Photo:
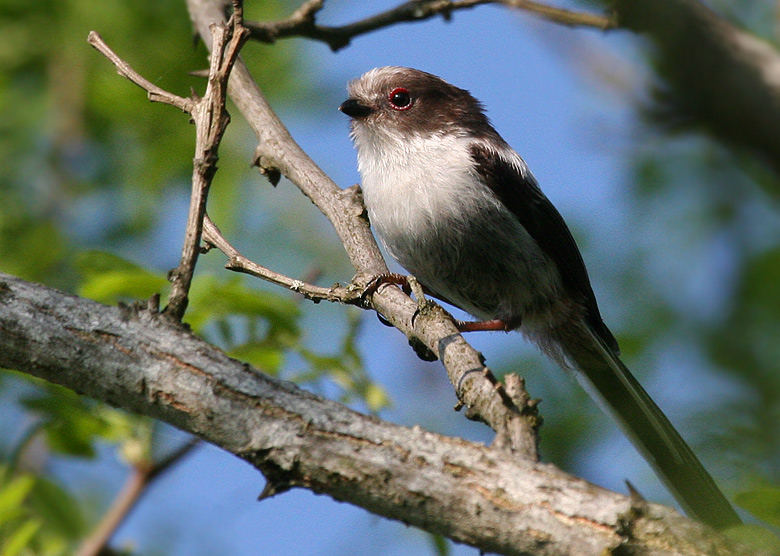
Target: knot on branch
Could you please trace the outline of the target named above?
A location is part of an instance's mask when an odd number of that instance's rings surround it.
[[[282,175],[280,170],[268,157],[256,152],[252,165],[256,166],[261,174],[265,176],[271,184],[274,187],[278,185]]]

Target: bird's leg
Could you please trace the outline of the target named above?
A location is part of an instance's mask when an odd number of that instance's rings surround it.
[[[479,321],[471,321],[453,320],[456,326],[460,332],[489,331],[501,331],[508,332],[518,327],[519,323],[508,322],[500,319],[491,319],[493,320]]]

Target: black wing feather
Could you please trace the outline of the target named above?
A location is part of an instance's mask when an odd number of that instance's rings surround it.
[[[574,239],[561,215],[541,191],[531,173],[523,175],[516,168],[496,154],[480,144],[472,144],[471,155],[476,165],[476,169],[485,184],[518,219],[521,224],[555,264],[560,274],[565,287],[571,295],[585,306],[587,322],[612,350],[618,353],[618,346],[614,337],[603,322],[584,262]]]

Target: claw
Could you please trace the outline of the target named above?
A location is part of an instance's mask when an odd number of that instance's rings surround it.
[[[395,273],[384,273],[375,276],[371,279],[361,294],[360,299],[361,305],[366,305],[367,298],[377,292],[380,286],[384,284],[393,284],[401,286],[401,289],[408,295],[411,291],[407,277],[403,275]]]

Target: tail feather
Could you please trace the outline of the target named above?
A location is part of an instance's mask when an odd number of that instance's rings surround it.
[[[637,448],[651,465],[672,493],[688,515],[719,529],[740,523],[740,519],[704,467],[667,418],[611,348],[586,323],[580,326],[568,327],[554,331],[555,340],[568,362],[575,367],[593,388]]]

